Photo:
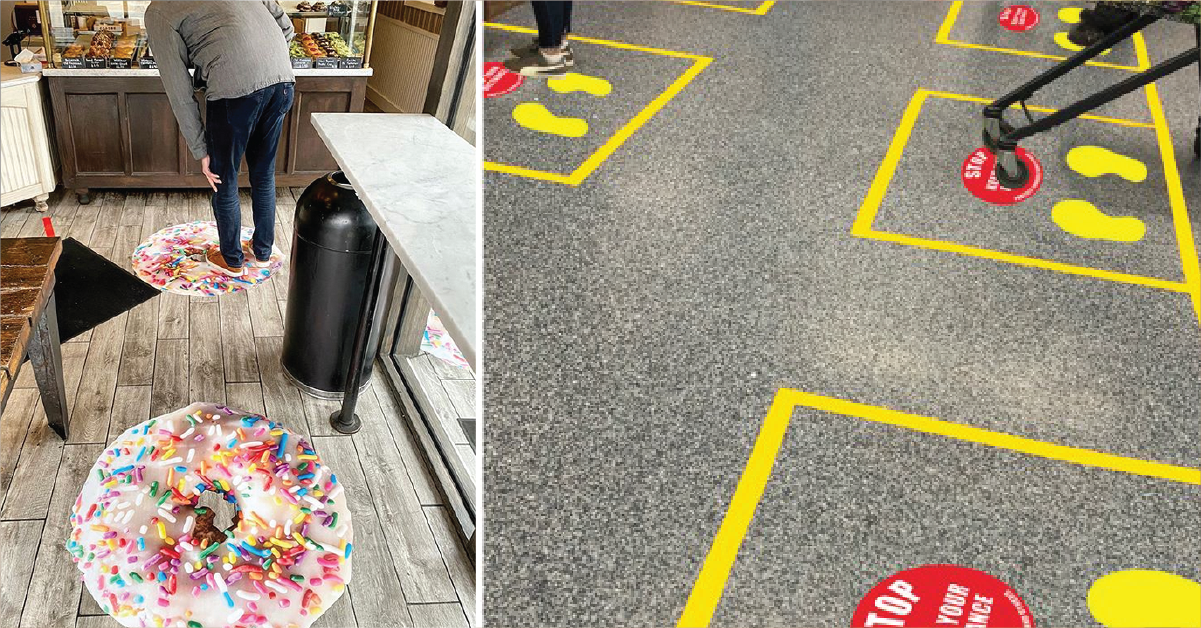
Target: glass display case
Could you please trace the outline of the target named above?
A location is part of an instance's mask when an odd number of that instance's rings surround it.
[[[128,69],[138,67],[144,56],[148,65],[152,63],[143,26],[143,16],[148,2],[74,2],[53,1],[42,2],[47,45],[47,60],[51,67],[77,69],[98,69],[103,68]]]
[[[42,0],[40,11],[49,67],[61,69],[150,69],[156,67],[152,48],[147,41],[143,20],[149,0],[92,1]],[[331,2],[279,2],[292,21],[297,34],[289,47],[294,69],[358,69],[367,67],[372,23],[376,5],[375,1],[335,0]]]

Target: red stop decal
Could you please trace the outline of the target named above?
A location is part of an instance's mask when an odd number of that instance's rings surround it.
[[[1015,189],[1007,188],[1001,185],[996,176],[996,156],[985,147],[979,147],[964,161],[961,171],[961,176],[965,187],[976,197],[991,204],[1008,205],[1023,202],[1035,194],[1040,186],[1043,178],[1042,166],[1033,155],[1021,147],[1017,147],[1015,153],[1017,157],[1026,167],[1029,174],[1027,181],[1022,187]]]
[[[942,627],[953,628],[1026,628],[1034,626],[1034,620],[1024,601],[1005,583],[984,572],[956,565],[927,565],[894,574],[877,584],[859,604],[852,619],[851,628],[911,627],[920,628]]]
[[[1026,5],[1015,5],[1003,9],[999,16],[999,21],[1000,25],[1008,30],[1018,32],[1025,32],[1035,27],[1039,21],[1039,15],[1037,11],[1031,7]]]
[[[484,64],[483,79],[484,98],[492,98],[505,95],[514,91],[523,83],[524,79],[522,75],[507,70],[501,62],[488,62]]]

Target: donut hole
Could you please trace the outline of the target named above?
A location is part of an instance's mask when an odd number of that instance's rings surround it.
[[[233,530],[240,520],[240,516],[234,503],[229,502],[230,497],[226,492],[208,490],[200,494],[194,505],[196,516],[196,526],[193,536],[205,541],[204,545],[208,545],[212,541],[223,541],[226,532]]]

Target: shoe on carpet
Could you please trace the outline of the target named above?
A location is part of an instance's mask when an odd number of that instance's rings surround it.
[[[1068,32],[1068,40],[1077,46],[1086,47],[1095,44],[1127,23],[1138,18],[1139,14],[1133,11],[1106,5],[1100,5],[1094,8],[1083,10],[1080,15],[1080,21]]]
[[[518,58],[533,56],[539,53],[540,49],[538,40],[534,39],[530,44],[512,48],[510,52]],[[569,43],[564,41],[562,49],[565,56],[564,62],[569,68],[574,66],[574,55]]]
[[[211,249],[206,252],[205,257],[208,265],[218,272],[231,276],[238,277],[244,275],[244,268],[240,266],[235,268],[228,265],[219,249]]]
[[[1086,48],[1097,43],[1108,34],[1095,26],[1084,21],[1081,21],[1070,30],[1068,34],[1068,40],[1072,43],[1083,48]]]
[[[529,77],[546,77],[561,76],[567,73],[568,67],[565,60],[567,55],[563,53],[551,56],[540,51],[533,55],[505,61],[505,67],[511,71]]]

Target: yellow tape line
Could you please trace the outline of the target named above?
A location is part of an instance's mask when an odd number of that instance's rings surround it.
[[[1044,269],[1069,274],[1125,283],[1187,294],[1191,293],[1191,288],[1187,283],[1063,263],[1041,258],[1036,258],[949,242],[869,229],[862,233],[855,233],[855,236],[935,250],[963,254],[1023,266]]]
[[[1145,86],[1147,102],[1155,124],[1158,143],[1160,149],[1173,219],[1175,233],[1180,253],[1184,280],[1184,284],[1188,286],[1193,308],[1199,324],[1201,324],[1201,265],[1191,227],[1186,200],[1184,196],[1170,132],[1155,82]],[[1138,39],[1134,45],[1141,66],[1150,67],[1149,55],[1144,42]]]
[[[1081,114],[1078,119],[1101,122],[1129,127],[1152,129],[1156,128],[1154,122],[1139,122],[1133,120],[1088,114]],[[923,90],[918,91],[926,95],[943,99],[989,104],[996,100],[991,99],[935,90]],[[1026,105],[1028,110],[1044,113],[1055,113],[1058,109],[1030,105]],[[1020,110],[1022,105],[1018,103],[1009,106],[1010,109]]]
[[[729,506],[677,624],[681,628],[707,627],[720,599],[742,542],[764,490],[793,411],[792,389],[781,389],[777,393],[752,450],[750,457],[736,488]]]
[[[676,4],[681,4],[711,8],[734,12],[756,15],[765,15],[775,3],[775,0],[770,0],[763,2],[755,8],[750,8],[719,4],[694,0],[673,0]]]
[[[572,183],[577,184],[583,181],[594,171],[636,131],[646,123],[683,89],[691,81],[710,64],[711,58],[700,58],[690,68],[673,82],[666,90],[653,100],[577,168],[571,175]]]

